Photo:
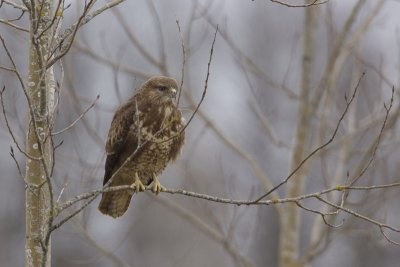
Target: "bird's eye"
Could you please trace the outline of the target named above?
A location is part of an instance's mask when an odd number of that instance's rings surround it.
[[[167,90],[167,87],[163,86],[159,86],[161,87],[158,87],[158,90],[161,92],[163,92]]]

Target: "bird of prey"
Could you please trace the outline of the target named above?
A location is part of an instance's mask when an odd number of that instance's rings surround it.
[[[113,118],[109,131],[106,146],[106,161],[103,185],[110,186],[131,185],[131,190],[108,192],[103,192],[99,206],[99,210],[104,214],[111,216],[115,218],[123,215],[128,208],[133,193],[145,190],[145,186],[151,185],[152,191],[157,194],[165,188],[160,183],[157,178],[166,167],[168,163],[176,159],[180,153],[185,138],[183,118],[176,104],[176,97],[178,85],[175,79],[162,76],[153,76],[142,85],[135,95],[117,109]]]

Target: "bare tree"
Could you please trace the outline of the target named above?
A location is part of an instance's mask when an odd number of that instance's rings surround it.
[[[10,1],[2,0],[0,22],[5,30],[0,33],[2,53],[0,66],[3,88],[0,93],[4,125],[0,141],[11,142],[10,154],[25,185],[26,234],[25,239],[25,266],[74,265],[63,260],[76,255],[87,255],[77,263],[89,266],[133,266],[140,265],[191,266],[223,265],[230,266],[319,266],[318,262],[333,246],[340,231],[378,236],[385,244],[398,245],[399,226],[392,208],[400,183],[391,166],[398,161],[396,126],[398,116],[398,86],[382,64],[370,63],[362,44],[387,1],[359,0],[346,4],[347,12],[336,18],[334,13],[336,1],[262,1],[237,4],[225,21],[222,1],[172,3],[152,1],[137,3],[117,0],[100,3],[94,0],[68,4],[63,0]],[[102,192],[130,190],[130,186],[100,187],[104,153],[104,140],[110,117],[116,105],[132,93],[133,87],[154,73],[177,77],[182,81],[179,102],[187,120],[186,128],[189,139],[182,158],[166,175],[171,177],[169,186],[159,197],[134,196],[133,217],[126,216],[118,222],[99,215],[94,204]],[[289,45],[274,39],[289,31],[289,22],[303,22],[302,26],[297,28]],[[30,43],[24,60],[18,51],[18,37]],[[84,249],[74,241],[59,244],[70,236],[74,233],[91,248]],[[99,28],[83,26],[106,10]],[[297,18],[275,27],[278,20],[274,13]],[[21,123],[16,105],[26,105],[25,123]],[[51,247],[53,233],[60,233],[55,239],[53,253]],[[14,95],[23,95],[23,102]]]
[[[89,10],[93,7],[95,0],[85,3],[82,13],[76,22],[69,28],[60,33],[65,4],[63,0],[56,1],[48,0],[41,1],[24,1],[20,4],[12,1],[2,1],[1,5],[5,4],[20,11],[21,15],[16,19],[2,21],[7,25],[20,31],[28,31],[23,28],[15,25],[13,21],[19,21],[25,14],[29,14],[29,45],[28,80],[23,78],[7,45],[3,36],[0,36],[3,48],[12,67],[2,67],[2,69],[14,73],[25,96],[26,100],[28,113],[25,149],[21,146],[15,138],[10,127],[9,131],[17,147],[26,157],[26,163],[24,179],[26,186],[26,239],[25,258],[26,266],[50,266],[51,247],[50,242],[51,232],[55,229],[54,220],[58,213],[55,199],[52,178],[54,163],[53,157],[55,149],[52,138],[56,107],[59,101],[56,93],[58,89],[54,69],[54,65],[67,54],[73,42],[79,27],[86,23],[92,18],[112,6],[123,1],[114,1],[107,4],[90,14]]]

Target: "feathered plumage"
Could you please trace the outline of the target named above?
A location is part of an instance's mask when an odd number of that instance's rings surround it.
[[[106,151],[107,155],[103,185],[107,184],[111,180],[109,186],[132,185],[133,190],[127,191],[104,192],[98,209],[102,212],[115,218],[125,214],[134,191],[142,191],[146,185],[153,183],[153,192],[157,193],[163,188],[156,178],[166,167],[168,163],[176,159],[180,152],[184,142],[183,122],[180,110],[176,106],[175,99],[178,87],[175,79],[162,76],[155,76],[146,81],[134,96],[117,109],[111,124],[106,145]]]

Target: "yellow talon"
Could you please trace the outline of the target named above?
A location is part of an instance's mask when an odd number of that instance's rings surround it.
[[[159,192],[167,190],[166,189],[166,188],[160,184],[160,183],[157,178],[155,174],[153,172],[153,180],[151,189],[153,190],[151,191],[157,195],[159,194]]]
[[[140,180],[140,178],[139,178],[137,173],[135,173],[135,179],[134,183],[130,184],[132,185],[130,186],[133,191],[137,193],[145,190],[145,186],[143,184]]]

